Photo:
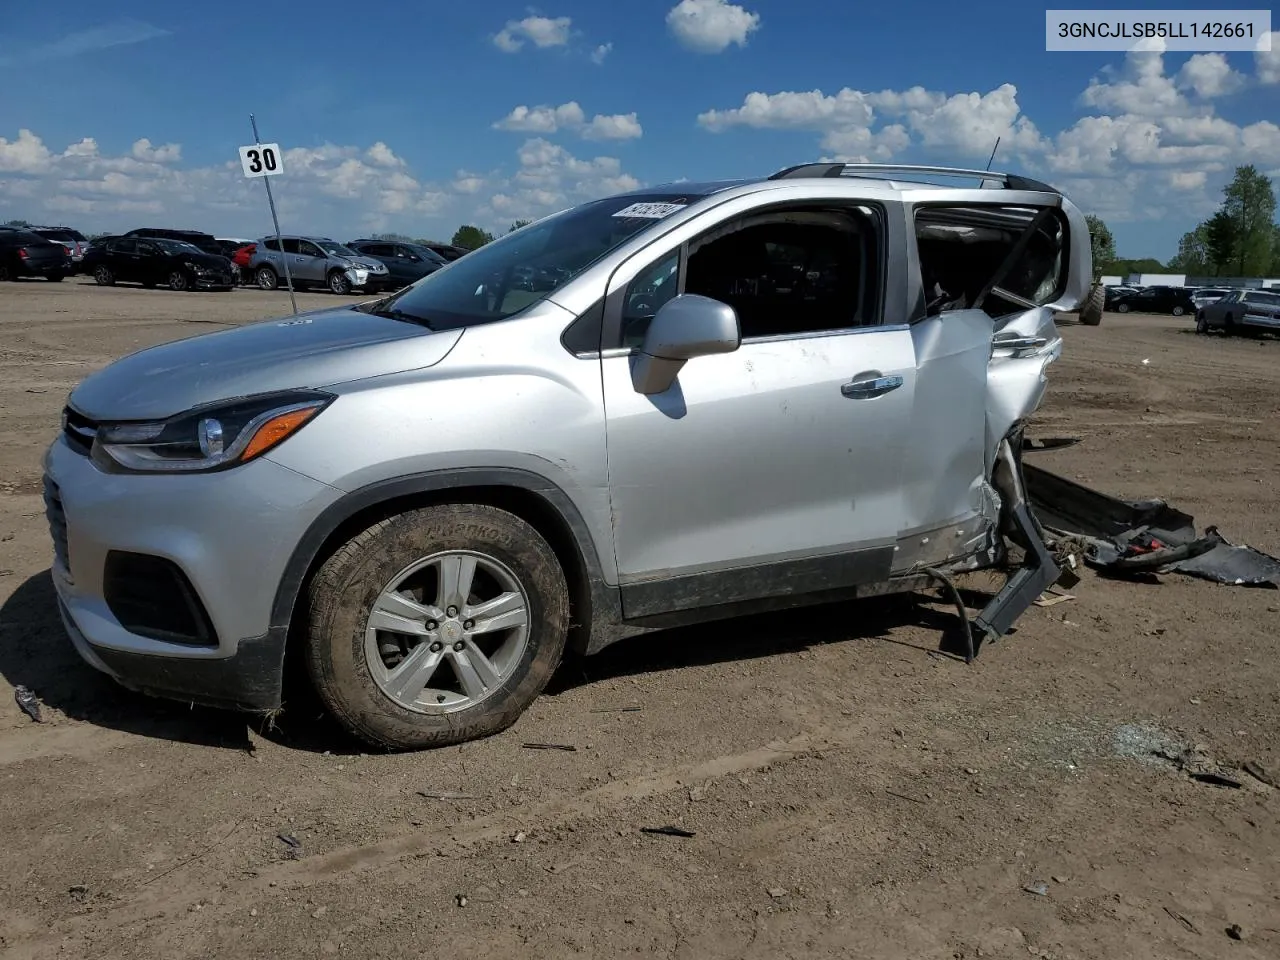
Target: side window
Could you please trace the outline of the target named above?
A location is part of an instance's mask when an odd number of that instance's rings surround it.
[[[877,322],[876,288],[879,275],[879,219],[871,208],[842,211],[802,211],[751,218],[735,229],[733,224],[691,246],[683,292],[704,295],[731,305],[737,311],[743,339],[795,335],[838,330]]]
[[[622,345],[626,347],[640,346],[651,320],[661,306],[677,294],[680,252],[675,251],[638,275],[628,287],[625,295],[622,318]]]
[[[268,250],[276,252],[279,252],[280,248],[276,239],[272,238],[262,241],[262,245]]]
[[[137,241],[130,239],[120,239],[115,241],[109,246],[109,250],[113,253],[120,254],[132,254],[137,252]]]
[[[283,251],[290,254],[300,254],[299,240],[296,238],[283,238],[281,242]]]
[[[297,240],[298,251],[301,255],[316,258],[325,258],[327,255],[315,244],[305,240]]]
[[[144,241],[137,241],[137,253],[146,256],[154,256],[159,254],[159,250],[154,244]]]

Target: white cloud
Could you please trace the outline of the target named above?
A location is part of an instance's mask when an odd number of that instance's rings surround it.
[[[494,129],[529,133],[552,134],[562,130],[577,132],[584,139],[602,140],[607,139],[618,140],[639,138],[644,133],[635,113],[608,115],[596,115],[588,122],[584,111],[575,100],[558,106],[541,105],[530,107],[523,105],[517,106],[503,119],[493,124]]]
[[[0,172],[39,174],[45,172],[50,166],[51,156],[41,139],[33,134],[29,129],[20,129],[17,138],[12,142],[0,136]]]
[[[1168,180],[1171,187],[1176,190],[1202,192],[1206,186],[1207,174],[1203,169],[1193,171],[1173,171],[1168,174]]]
[[[482,175],[464,170],[459,170],[452,183],[452,187],[457,193],[471,195],[478,193],[486,184],[486,179]]]
[[[923,146],[955,151],[975,156],[990,152],[998,137],[1001,141],[1001,149],[1016,153],[1040,150],[1044,144],[1036,126],[1022,114],[1017,99],[1017,87],[1007,83],[985,94],[974,92],[946,96],[916,87],[901,94],[888,91],[870,96],[870,102],[885,115],[906,118],[908,128],[919,137]]]
[[[148,138],[141,138],[132,144],[131,154],[134,159],[146,162],[164,163],[175,162],[181,160],[181,149],[180,145],[172,143],[157,147],[153,146]]]
[[[372,165],[389,169],[396,169],[405,167],[405,162],[399,157],[382,141],[377,141],[366,152],[366,158]]]
[[[1206,99],[1235,93],[1245,85],[1245,77],[1231,67],[1223,53],[1204,53],[1194,55],[1185,62],[1177,77],[1177,85],[1185,89],[1189,88],[1199,97]]]
[[[597,45],[589,56],[592,62],[598,65],[603,63],[612,50],[613,46],[612,42]]]
[[[10,66],[26,63],[38,63],[68,59],[120,46],[130,45],[169,35],[169,31],[135,19],[123,19],[109,23],[84,29],[68,34],[53,42],[23,48],[21,52],[0,54],[0,66]]]
[[[1179,91],[1174,79],[1164,75],[1163,56],[1161,52],[1132,52],[1127,54],[1124,70],[1119,71],[1109,68],[1103,72],[1105,77],[1119,75],[1114,81],[1105,81],[1097,77],[1092,79],[1080,99],[1082,105],[1121,114],[1162,117],[1192,112],[1193,108]]]
[[[640,138],[644,132],[634,111],[627,114],[597,115],[581,130],[581,135],[584,139],[595,140],[622,140]]]
[[[495,222],[516,219],[535,219],[579,202],[636,189],[640,184],[636,178],[623,170],[617,158],[602,156],[587,160],[577,158],[564,148],[540,137],[525,141],[518,151],[519,168],[515,176],[499,188],[477,212]]]
[[[1273,31],[1270,35],[1270,51],[1259,50],[1254,52],[1257,80],[1263,84],[1275,84],[1280,83],[1280,31]]]
[[[569,17],[548,18],[541,16],[532,15],[520,21],[508,21],[503,29],[492,38],[495,45],[505,52],[514,53],[522,49],[526,42],[532,42],[536,48],[544,48],[568,45],[572,21]]]
[[[760,16],[726,0],[682,0],[666,14],[666,23],[677,39],[690,50],[706,53],[720,53],[732,45],[745,46],[749,35],[760,28]]]

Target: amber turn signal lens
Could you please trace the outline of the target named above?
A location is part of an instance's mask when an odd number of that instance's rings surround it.
[[[317,406],[283,413],[263,423],[256,431],[240,456],[241,462],[248,461],[265,452],[284,440],[302,426],[317,413],[321,407]]]

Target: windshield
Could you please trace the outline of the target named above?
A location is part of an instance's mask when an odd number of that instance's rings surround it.
[[[331,240],[317,240],[315,241],[327,254],[345,257],[357,257],[361,255],[346,246]]]
[[[584,204],[550,217],[486,245],[452,262],[448,268],[434,272],[378,305],[375,311],[423,323],[434,330],[450,329],[503,320],[540,301],[622,243],[698,198],[686,195],[640,196],[617,196]]]
[[[166,238],[146,238],[152,243],[168,254],[184,254],[189,255],[193,253],[203,253],[204,251],[189,242],[174,240]]]

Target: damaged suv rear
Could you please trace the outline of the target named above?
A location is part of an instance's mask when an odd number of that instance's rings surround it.
[[[1052,187],[1014,175],[938,168],[819,163],[790,168],[765,179],[673,184],[584,204],[529,225],[383,299],[240,328],[143,350],[89,377],[74,390],[46,462],[45,498],[54,540],[54,576],[64,622],[80,655],[131,689],[264,713],[281,709],[285,659],[296,659],[333,715],[364,740],[394,750],[455,743],[503,730],[537,697],[568,650],[588,654],[645,631],[787,606],[917,589],[971,569],[1012,567],[1006,584],[966,632],[970,656],[986,637],[999,636],[1059,572],[1026,505],[1019,458],[1021,425],[1042,399],[1046,370],[1062,350],[1053,314],[1080,308],[1091,286],[1089,238],[1082,214]]]

